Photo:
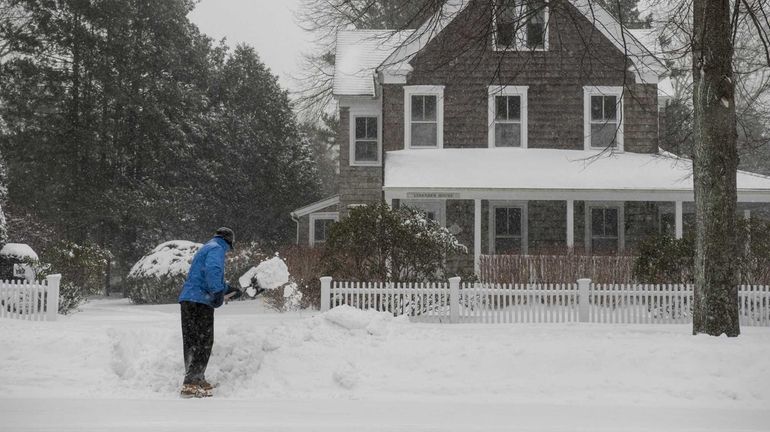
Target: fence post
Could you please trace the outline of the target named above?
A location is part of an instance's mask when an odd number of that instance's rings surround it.
[[[450,313],[450,323],[459,323],[459,305],[460,289],[461,277],[454,277],[449,279],[449,291]]]
[[[330,305],[331,287],[332,277],[326,276],[320,278],[321,284],[321,294],[320,311],[323,312],[330,310]]]
[[[578,279],[578,301],[579,307],[578,312],[579,318],[579,322],[589,322],[589,292],[591,283],[591,279]]]
[[[60,288],[61,274],[54,274],[46,277],[47,291],[46,312],[48,321],[54,321],[57,319],[59,300]]]

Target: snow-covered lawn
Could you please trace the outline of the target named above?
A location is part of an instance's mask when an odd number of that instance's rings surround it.
[[[82,312],[52,323],[0,320],[0,431],[117,431],[132,430],[155,431],[592,431],[770,431],[770,329],[745,327],[739,339],[690,336],[690,326],[551,324],[527,325],[454,325],[414,324],[387,315],[342,308],[323,315],[311,312],[279,314],[264,310],[259,302],[241,302],[225,306],[217,312],[215,345],[207,376],[218,385],[214,399],[181,401],[177,396],[183,372],[178,306],[134,306],[122,300],[99,300],[84,306]]]

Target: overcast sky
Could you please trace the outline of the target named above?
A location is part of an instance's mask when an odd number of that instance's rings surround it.
[[[301,53],[309,50],[310,36],[297,25],[294,13],[301,0],[202,0],[189,17],[206,34],[216,39],[226,38],[228,45],[233,47],[239,43],[246,43],[255,47],[262,60],[280,80],[281,86],[294,90],[297,86],[290,76],[297,75]]]

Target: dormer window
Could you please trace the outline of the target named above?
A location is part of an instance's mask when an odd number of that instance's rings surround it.
[[[545,0],[495,0],[494,17],[494,27],[495,49],[500,50],[548,50],[548,30],[547,26],[548,16],[548,8]]]

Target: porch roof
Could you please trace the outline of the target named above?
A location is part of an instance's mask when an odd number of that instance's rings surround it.
[[[384,191],[427,190],[452,191],[473,190],[558,191],[567,192],[614,191],[623,193],[644,192],[675,192],[691,194],[693,189],[692,161],[666,153],[657,154],[617,153],[594,151],[543,149],[479,149],[406,150],[387,152],[385,164]],[[739,194],[750,193],[758,201],[770,201],[770,177],[739,170],[737,179]]]

